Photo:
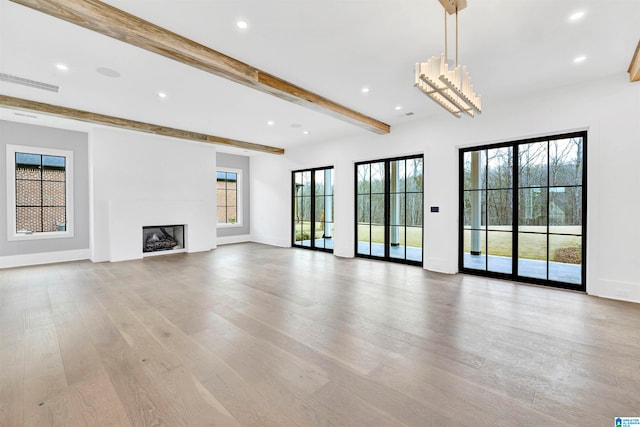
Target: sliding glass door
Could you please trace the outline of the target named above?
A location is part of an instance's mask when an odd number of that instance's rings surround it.
[[[411,157],[357,163],[355,167],[356,191],[356,252],[358,256],[377,258],[412,264],[422,264],[423,255],[423,156],[413,156]]]
[[[293,193],[292,210],[293,225],[292,230],[292,245],[294,246],[320,250],[333,251],[334,223],[333,219],[334,209],[334,188],[333,167],[328,167],[297,171],[292,172],[292,189]]]
[[[461,186],[460,193],[460,271],[501,276],[529,282],[581,290],[585,290],[585,237],[586,201],[583,194],[586,183],[585,158],[586,132],[574,133],[492,146],[462,150],[460,154]]]

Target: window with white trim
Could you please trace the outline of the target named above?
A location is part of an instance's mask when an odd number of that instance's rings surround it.
[[[71,151],[38,147],[7,145],[7,212],[8,240],[23,240],[68,237],[73,237],[73,155]]]
[[[242,171],[237,169],[223,168],[218,168],[216,175],[217,222],[218,227],[227,227],[242,226]]]

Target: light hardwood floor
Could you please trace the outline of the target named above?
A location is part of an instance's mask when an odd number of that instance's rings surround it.
[[[426,272],[422,268],[360,259],[342,259],[323,253],[250,244],[226,245],[208,253],[171,255],[118,263],[76,262],[0,271],[0,426],[183,426],[309,426],[313,425],[390,426],[612,426],[614,416],[640,416],[640,305],[594,298],[583,294],[462,275],[450,276]]]

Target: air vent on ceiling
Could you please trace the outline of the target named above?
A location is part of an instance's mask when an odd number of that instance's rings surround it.
[[[35,88],[49,91],[59,93],[60,87],[56,85],[46,83],[28,79],[4,73],[0,73],[0,81],[3,81],[22,85]]]

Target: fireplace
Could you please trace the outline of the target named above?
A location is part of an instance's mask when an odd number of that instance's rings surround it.
[[[159,225],[157,226],[143,226],[142,243],[143,253],[147,254],[152,253],[159,253],[173,251],[185,250],[185,233],[184,231],[185,225]]]

